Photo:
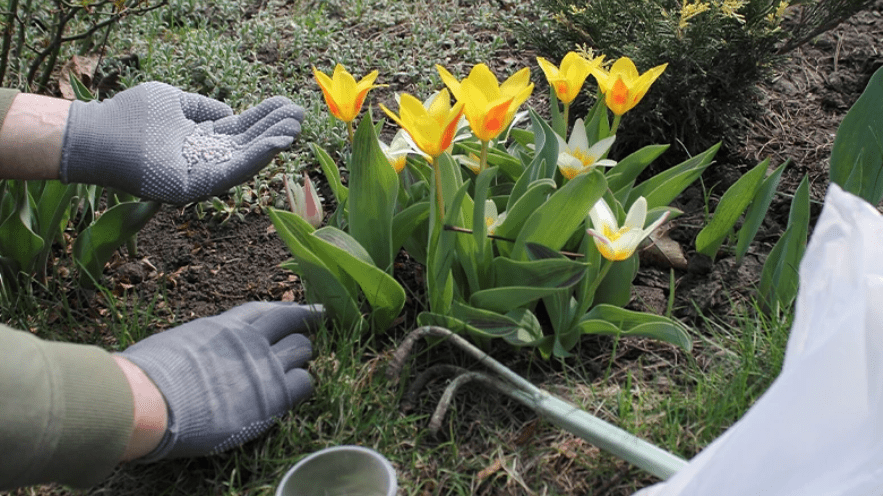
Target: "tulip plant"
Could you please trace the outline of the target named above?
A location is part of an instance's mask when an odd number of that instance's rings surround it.
[[[120,246],[126,244],[130,256],[136,256],[136,235],[160,209],[161,203],[150,201],[140,201],[131,195],[98,186],[79,184],[63,184],[59,181],[32,181],[0,180],[0,292],[17,288],[31,277],[46,281],[48,265],[52,258],[53,243],[64,238],[64,231],[71,228],[76,234],[76,239],[70,250],[71,257],[78,270],[78,283],[92,289],[101,280],[103,268]],[[70,82],[78,99],[88,101],[96,97],[75,77],[71,77]]]
[[[320,148],[312,147],[339,205],[326,226],[316,229],[295,213],[271,210],[271,219],[295,257],[286,265],[302,277],[309,299],[324,304],[330,315],[343,325],[373,325],[378,331],[390,326],[405,305],[405,292],[393,276],[393,259],[403,249],[426,268],[427,309],[416,318],[421,325],[443,326],[481,341],[500,337],[513,345],[538,348],[544,356],[567,356],[583,334],[652,337],[690,349],[691,341],[685,326],[670,318],[625,309],[638,266],[638,251],[654,228],[680,213],[668,205],[712,163],[717,146],[638,184],[638,177],[668,146],[648,146],[617,160],[607,156],[623,115],[634,108],[665,68],[664,64],[640,74],[628,58],[615,61],[608,71],[602,65],[603,56],[589,61],[572,52],[557,66],[538,58],[551,90],[553,123],[547,122],[532,110],[518,111],[533,91],[529,67],[517,72],[501,83],[485,64],[477,64],[463,80],[437,65],[445,87],[424,102],[410,94],[397,95],[398,112],[381,105],[382,110],[400,129],[388,144],[378,138],[385,124],[364,113],[354,135],[347,165],[350,174],[347,187],[342,184],[336,162]],[[352,124],[377,74],[373,73],[358,82],[338,64],[333,78],[313,69],[332,114]],[[590,74],[600,89],[590,113],[574,122],[569,138],[559,99],[566,113]],[[529,126],[519,126],[522,117],[529,115]]]

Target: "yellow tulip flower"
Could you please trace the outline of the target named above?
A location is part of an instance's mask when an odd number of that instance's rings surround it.
[[[667,66],[667,63],[655,67],[640,75],[631,59],[623,57],[615,62],[609,72],[599,68],[592,71],[601,91],[605,96],[605,102],[608,108],[617,116],[621,116],[635,106],[645,95],[654,81],[660,76]]]
[[[447,90],[443,90],[433,99],[428,108],[418,99],[408,94],[402,94],[399,100],[400,115],[396,115],[382,104],[380,105],[384,112],[408,133],[417,147],[432,158],[439,221],[444,218],[444,203],[441,182],[441,175],[437,160],[451,145],[456,134],[458,125],[463,113],[464,104],[460,101],[451,107],[450,96]]]
[[[530,70],[526,67],[510,77],[501,85],[496,77],[485,64],[478,64],[472,68],[468,77],[459,82],[451,73],[439,65],[435,65],[443,81],[457,100],[464,103],[464,112],[474,134],[480,141],[487,142],[497,137],[512,121],[519,106],[523,104],[531,94],[534,85],[530,81]]]
[[[595,58],[590,62],[576,52],[569,52],[563,57],[560,68],[541,57],[537,57],[537,61],[544,73],[549,84],[553,88],[558,99],[564,104],[570,104],[579,93],[587,77],[594,69],[598,69],[604,57],[603,55]]]
[[[431,157],[436,158],[444,153],[451,144],[456,133],[458,123],[463,113],[464,104],[460,101],[451,107],[450,96],[447,90],[443,90],[433,101],[427,110],[420,100],[408,94],[402,94],[400,100],[400,115],[397,115],[381,104],[383,111],[408,133],[418,148]]]
[[[620,261],[628,259],[634,252],[642,240],[648,236],[668,218],[668,211],[644,230],[647,213],[647,200],[643,197],[639,197],[633,204],[629,210],[624,225],[620,227],[612,211],[603,198],[599,199],[589,212],[593,229],[588,229],[588,233],[593,236],[596,246],[604,258],[613,261]]]
[[[373,88],[381,86],[373,84],[378,76],[378,70],[373,71],[357,82],[353,76],[340,64],[336,64],[332,78],[313,67],[314,76],[322,91],[326,102],[332,115],[345,122],[350,123],[355,119],[360,111],[368,91]]]

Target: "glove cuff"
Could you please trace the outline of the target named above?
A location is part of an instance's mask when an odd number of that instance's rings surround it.
[[[189,388],[175,378],[192,371],[194,364],[186,354],[171,353],[161,350],[155,350],[163,363],[158,363],[153,353],[129,353],[123,352],[119,354],[139,367],[154,382],[166,401],[167,409],[167,429],[162,439],[156,448],[146,455],[138,459],[138,463],[149,463],[175,456],[172,452],[180,437],[199,438],[204,435],[203,428],[209,424],[211,413],[211,402],[205,391],[199,388]],[[188,456],[192,453],[183,453],[176,456]],[[182,425],[182,420],[186,420],[186,425]]]
[[[70,108],[64,134],[59,172],[62,183],[81,183],[112,187],[138,196],[143,179],[140,171],[127,166],[143,154],[141,145],[147,121],[135,105],[124,106],[112,99],[106,102],[73,102]],[[116,97],[125,100],[134,100],[135,95],[120,94]],[[129,111],[124,116],[119,115],[124,111]]]

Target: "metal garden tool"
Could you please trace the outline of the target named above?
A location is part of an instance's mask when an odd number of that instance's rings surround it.
[[[446,339],[465,351],[491,370],[495,375],[467,370],[449,365],[441,365],[430,368],[417,377],[406,395],[406,401],[412,401],[419,391],[431,378],[441,374],[455,374],[456,378],[448,385],[431,419],[429,428],[434,432],[438,430],[451,399],[460,386],[471,381],[477,381],[512,398],[533,410],[554,424],[611,453],[664,480],[668,478],[686,465],[687,461],[600,419],[574,405],[532,384],[479,349],[460,336],[445,328],[434,326],[425,326],[412,331],[396,351],[387,371],[389,380],[397,381],[404,365],[415,344],[420,338],[431,337]]]

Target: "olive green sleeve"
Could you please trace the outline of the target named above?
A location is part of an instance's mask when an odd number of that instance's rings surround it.
[[[41,340],[31,334],[0,325],[0,450],[0,491],[41,483],[55,482],[79,488],[92,486],[104,480],[120,460],[132,434],[134,401],[129,384],[110,353],[98,347]]]
[[[0,88],[0,126],[1,128],[7,113],[10,108],[15,97],[19,94],[19,90],[15,89]]]

